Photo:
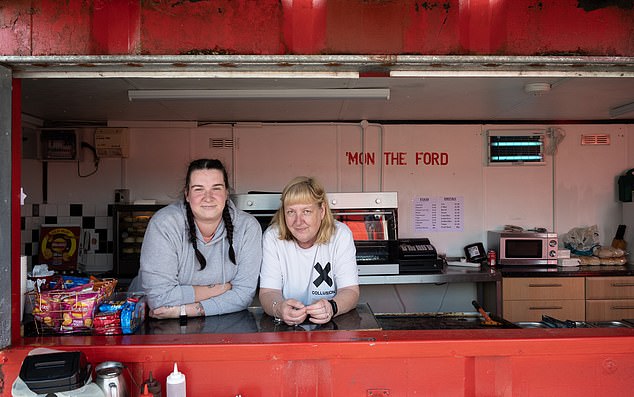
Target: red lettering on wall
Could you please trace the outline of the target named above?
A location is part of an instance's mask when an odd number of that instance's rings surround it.
[[[406,157],[406,153],[404,152],[384,152],[384,155],[385,165],[407,165]]]
[[[415,161],[416,165],[422,164],[425,165],[448,165],[448,154],[445,152],[416,152]]]
[[[346,152],[346,156],[348,165],[375,165],[375,153],[353,152]]]

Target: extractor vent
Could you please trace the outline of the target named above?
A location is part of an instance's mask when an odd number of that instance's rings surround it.
[[[209,147],[212,148],[233,148],[233,140],[231,139],[217,138],[210,138],[209,141]]]
[[[492,165],[527,164],[544,164],[544,132],[540,130],[530,131],[525,130],[519,131],[509,131],[487,130],[488,164]]]
[[[592,134],[590,135],[582,135],[581,138],[581,145],[610,145],[610,135],[608,134]]]

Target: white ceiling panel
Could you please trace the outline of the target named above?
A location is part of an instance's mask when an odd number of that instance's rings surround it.
[[[587,122],[634,119],[634,111],[610,120],[609,109],[634,102],[634,59],[547,58],[527,59],[504,57],[395,57],[388,63],[372,57],[240,57],[229,60],[185,58],[110,59],[54,59],[40,65],[20,59],[8,59],[5,63],[13,64],[16,77],[22,79],[23,113],[48,122],[104,123],[109,120],[163,120],[213,122],[336,121],[471,122],[572,121]],[[167,90],[184,89],[239,90],[344,89],[349,88],[386,88],[390,90],[390,100],[368,99],[220,99],[129,101],[128,90]],[[538,96],[526,93],[524,87],[530,83],[548,83],[551,91]],[[389,77],[399,74],[415,74],[421,77]],[[190,77],[201,75],[226,76],[222,77]],[[329,78],[306,78],[320,74]],[[284,77],[269,78],[255,77],[261,75]]]

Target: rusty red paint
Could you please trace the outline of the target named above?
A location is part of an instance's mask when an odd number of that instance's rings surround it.
[[[110,0],[108,1],[97,1],[93,2],[92,12],[91,16],[90,35],[91,51],[95,54],[128,54],[136,52],[140,44],[140,2],[137,0]]]
[[[173,54],[185,54],[194,49],[221,49],[231,54],[280,54],[283,50],[281,29],[283,12],[279,0],[244,1],[221,0],[212,2],[184,2],[175,6],[170,2],[159,1],[143,3],[141,13],[141,35],[142,39],[141,48],[143,52],[156,55]]]
[[[616,0],[600,1],[515,0],[511,2],[494,0],[394,1],[256,0],[183,1],[97,0],[74,1],[60,0],[16,0],[4,5],[0,25],[0,55],[94,55],[98,54],[195,55],[236,54],[271,55],[286,54],[365,54],[482,55],[553,55],[634,56],[634,16],[632,3]]]
[[[281,1],[282,7],[282,19],[281,23],[282,29],[282,39],[286,54],[300,54],[304,55],[315,54],[322,52],[326,43],[326,32],[327,16],[326,11],[330,6],[328,1],[316,0],[292,0],[288,1]]]

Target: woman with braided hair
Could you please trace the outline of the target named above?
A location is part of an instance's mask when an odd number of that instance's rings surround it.
[[[184,190],[184,199],[163,208],[156,212],[148,224],[141,251],[139,274],[132,283],[130,290],[140,290],[146,292],[151,318],[174,318],[192,316],[205,316],[235,312],[245,310],[254,298],[262,257],[261,239],[262,235],[261,227],[253,216],[236,208],[229,198],[229,185],[226,169],[218,159],[200,159],[191,162],[188,168]]]

